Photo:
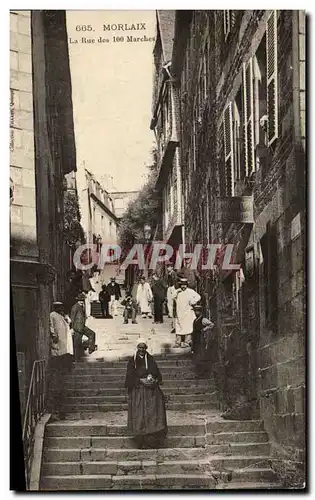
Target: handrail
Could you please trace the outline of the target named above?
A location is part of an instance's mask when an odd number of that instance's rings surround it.
[[[32,465],[34,446],[34,435],[36,426],[40,418],[43,414],[45,410],[46,396],[46,360],[43,359],[34,361],[33,365],[28,394],[24,419],[22,436],[24,451],[25,479],[26,477],[26,488],[29,490],[31,463]]]

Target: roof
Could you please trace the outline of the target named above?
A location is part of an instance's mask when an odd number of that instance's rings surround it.
[[[176,10],[157,10],[157,17],[158,29],[160,33],[162,48],[164,64],[170,62],[172,57],[173,46],[175,27],[175,18]]]

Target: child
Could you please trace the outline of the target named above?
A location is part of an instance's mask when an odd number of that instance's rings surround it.
[[[131,317],[132,321],[133,324],[137,324],[136,317],[136,310],[134,301],[131,296],[129,292],[128,294],[124,300],[122,301],[122,305],[126,307],[125,308],[123,314],[124,320],[124,324],[128,324],[129,317]]]

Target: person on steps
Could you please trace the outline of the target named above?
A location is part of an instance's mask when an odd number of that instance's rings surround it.
[[[154,306],[154,323],[163,323],[163,305],[165,300],[166,294],[166,288],[164,283],[162,279],[154,272],[152,279],[152,288],[151,286],[153,296]]]
[[[153,299],[153,296],[152,291],[150,285],[146,280],[144,276],[140,277],[140,282],[137,289],[137,295],[136,300],[140,310],[142,318],[148,318],[146,317],[152,318],[151,309],[150,305]]]
[[[99,294],[99,300],[101,305],[102,313],[104,318],[110,319],[114,318],[109,314],[109,303],[111,299],[108,289],[106,285],[102,285],[102,289],[100,293]]]
[[[65,315],[64,306],[62,302],[54,302],[52,311],[50,314],[50,352],[49,367],[48,390],[48,409],[52,415],[53,420],[64,419],[64,415],[62,408],[64,397],[63,393],[64,379],[65,375],[71,371],[73,359],[73,342],[69,324]]]
[[[126,297],[121,303],[124,307],[123,318],[124,316],[124,324],[128,324],[129,322],[130,317],[131,319],[133,324],[137,324],[136,317],[136,307],[131,295],[130,292],[127,292],[127,296]]]
[[[209,342],[210,331],[214,328],[214,323],[203,315],[203,308],[201,304],[197,304],[193,307],[196,317],[193,323],[192,342],[191,346],[191,350],[192,354],[198,355],[201,349],[203,348],[207,349]]]
[[[75,361],[79,361],[83,354],[82,338],[84,334],[89,340],[89,354],[93,353],[96,349],[95,340],[95,332],[90,329],[86,326],[86,317],[84,305],[85,303],[85,296],[82,292],[77,298],[76,302],[72,307],[70,316],[72,325],[73,332],[73,341],[74,353]]]
[[[135,355],[128,362],[125,381],[125,386],[128,391],[128,429],[135,438],[139,448],[147,447],[154,448],[158,447],[167,434],[167,424],[164,393],[161,390],[159,385],[162,381],[162,376],[155,360],[147,351],[147,345],[146,341],[139,339],[137,343]]]
[[[121,292],[120,287],[118,283],[116,283],[116,278],[112,277],[110,282],[107,286],[107,290],[110,297],[109,312],[111,316],[117,316],[118,314],[117,306],[118,302],[121,298]]]
[[[188,287],[188,280],[184,278],[180,278],[180,287],[177,291],[176,300],[176,317],[175,321],[176,339],[175,347],[189,347],[191,336],[193,329],[193,323],[196,317],[193,308],[201,299],[200,295],[192,289]]]

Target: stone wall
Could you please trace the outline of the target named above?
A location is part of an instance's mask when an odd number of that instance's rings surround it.
[[[14,198],[11,208],[11,279],[16,341],[19,369],[25,371],[20,378],[22,399],[22,413],[33,363],[37,359],[47,359],[49,354],[49,316],[53,299],[62,299],[66,272],[69,268],[69,261],[65,262],[63,227],[64,174],[76,169],[73,130],[70,75],[66,72],[68,60],[65,14],[61,11],[11,11],[10,38],[11,67],[10,72],[10,141],[11,152],[10,161],[10,174],[14,184]]]
[[[278,136],[265,157],[260,158],[259,166],[250,178],[236,182],[235,191],[240,195],[254,195],[254,223],[241,260],[244,275],[221,276],[215,273],[203,278],[203,288],[209,289],[212,316],[216,317],[219,348],[217,378],[221,396],[221,406],[228,418],[255,418],[260,415],[270,436],[274,457],[280,457],[282,462],[275,461],[275,467],[281,479],[292,484],[301,479],[300,466],[303,460],[305,426],[304,415],[305,368],[305,287],[304,262],[305,242],[304,201],[305,187],[305,22],[303,13],[296,11],[277,11],[278,98]],[[242,67],[258,50],[265,34],[267,20],[271,11],[234,11],[233,28],[227,41],[223,29],[223,11],[204,12],[194,11],[189,37],[182,42],[189,65],[181,74],[181,159],[185,205],[185,231],[187,243],[206,242],[222,242],[231,229],[231,225],[214,223],[216,217],[215,198],[226,195],[222,179],[223,136],[219,134],[226,104],[235,99],[242,83]],[[196,96],[200,91],[200,76],[202,69],[202,61],[205,55],[209,65],[206,80],[207,94],[201,119],[195,119]],[[194,165],[192,170],[190,156],[192,132],[195,134]],[[249,273],[247,259],[252,256],[252,268]],[[206,39],[210,40],[210,50],[206,49]],[[269,258],[264,254],[266,240]]]
[[[10,152],[10,175],[14,184],[14,198],[11,208],[11,251],[15,255],[36,259],[38,257],[36,219],[35,167],[34,152],[33,98],[32,91],[32,66],[31,43],[31,28],[30,11],[11,11],[10,16]]]

